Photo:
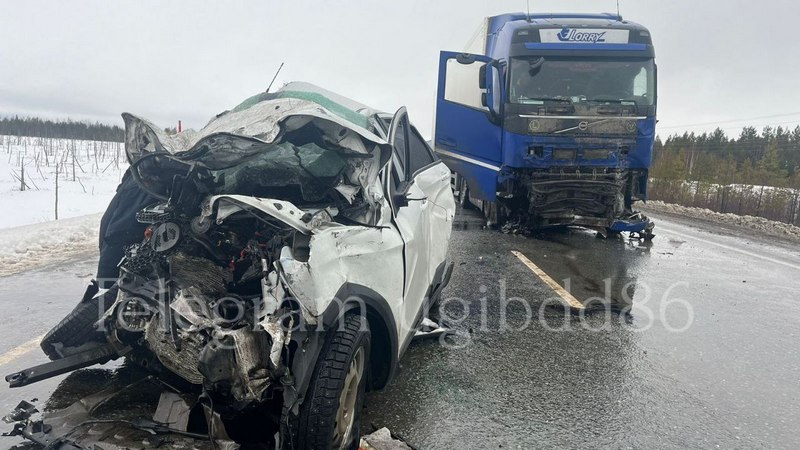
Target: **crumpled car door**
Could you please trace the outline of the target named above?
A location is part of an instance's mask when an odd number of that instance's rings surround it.
[[[390,174],[386,181],[395,222],[404,242],[404,265],[405,269],[402,318],[400,325],[402,349],[413,334],[414,328],[420,317],[426,294],[430,285],[428,247],[430,228],[430,203],[421,187],[416,184],[408,170],[408,146],[410,126],[406,110],[403,106],[395,114],[389,130],[389,140],[393,148]]]
[[[428,267],[431,283],[439,283],[445,269],[444,265],[455,212],[455,204],[450,181],[451,173],[448,167],[436,157],[417,130],[412,126],[409,131],[409,164],[413,184],[421,189],[429,204],[429,218],[430,230],[427,236],[428,240],[426,245],[429,262]]]

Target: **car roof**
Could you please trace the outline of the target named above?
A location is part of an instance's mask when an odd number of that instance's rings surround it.
[[[350,122],[363,128],[369,128],[369,119],[379,112],[368,106],[354,100],[307,82],[290,82],[274,93],[260,93],[248,98],[231,110],[233,112],[238,112],[252,107],[260,102],[282,98],[292,98],[309,101],[318,104],[332,113]]]

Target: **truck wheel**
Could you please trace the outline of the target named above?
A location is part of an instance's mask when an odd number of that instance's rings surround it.
[[[347,314],[342,322],[337,322],[338,329],[331,331],[321,352],[300,412],[298,423],[298,449],[357,449],[360,441],[360,429],[369,360],[371,336],[366,318],[356,314]]]
[[[114,286],[99,297],[94,298],[98,291],[98,285],[94,282],[87,289],[82,299],[75,308],[45,335],[40,344],[43,351],[51,360],[57,360],[81,351],[84,345],[95,342],[105,342],[105,335],[94,328],[94,324],[99,320],[101,314],[108,310],[116,299],[118,288]]]
[[[461,176],[461,185],[459,191],[459,201],[460,205],[464,210],[469,209],[473,206],[472,205],[469,199],[469,189],[467,184],[465,180]]]
[[[501,229],[509,219],[505,213],[505,208],[498,202],[481,202],[485,206],[482,208],[487,222],[487,227]]]

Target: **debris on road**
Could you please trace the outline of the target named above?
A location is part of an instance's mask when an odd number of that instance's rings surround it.
[[[420,339],[435,338],[454,333],[452,329],[442,323],[437,322],[428,317],[424,318],[414,336],[414,339]]]
[[[14,411],[2,420],[13,425],[13,430],[2,436],[20,436],[47,448],[61,450],[93,449],[100,448],[110,450],[163,448],[166,444],[174,448],[192,448],[198,450],[236,450],[240,446],[231,440],[224,428],[219,414],[208,407],[197,402],[189,396],[175,393],[172,388],[150,375],[123,387],[114,386],[83,398],[64,409],[40,413],[32,403],[23,401]],[[204,425],[213,430],[189,431],[190,419],[192,415],[205,418]],[[154,398],[158,398],[157,406],[151,418],[144,417],[144,413]]]
[[[652,240],[656,236],[653,232],[655,225],[647,216],[637,211],[615,221],[612,227],[599,227],[584,225],[573,225],[583,227],[597,231],[598,237],[607,238],[613,235],[618,235],[623,232],[628,232],[630,239],[636,239],[648,241]],[[524,218],[517,217],[507,221],[499,228],[502,233],[509,234],[529,236],[538,235],[544,235],[547,229],[532,226],[529,221]],[[566,224],[562,226],[574,226]]]
[[[415,450],[402,440],[395,439],[389,429],[385,427],[383,427],[368,435],[362,437],[359,447],[360,450]]]

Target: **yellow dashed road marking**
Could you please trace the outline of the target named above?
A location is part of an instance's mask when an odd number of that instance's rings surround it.
[[[563,299],[567,306],[573,309],[580,310],[585,309],[585,306],[577,299],[553,279],[520,252],[511,250],[513,254],[546,284],[558,294]]]
[[[39,347],[39,345],[44,335],[41,335],[9,351],[4,354],[0,355],[0,366],[10,363],[22,356]]]

